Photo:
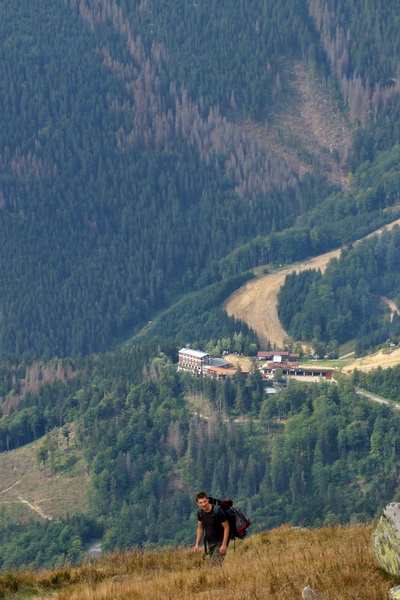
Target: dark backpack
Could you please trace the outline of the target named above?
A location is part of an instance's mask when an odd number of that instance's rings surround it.
[[[214,506],[219,506],[225,514],[229,524],[230,530],[229,539],[234,540],[235,538],[244,539],[247,533],[247,528],[250,526],[251,522],[239,508],[233,506],[233,500],[225,498],[209,497],[209,502]]]

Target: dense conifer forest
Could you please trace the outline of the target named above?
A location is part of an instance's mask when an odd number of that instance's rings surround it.
[[[333,224],[330,235],[308,226],[312,244],[303,244],[302,222],[298,223],[301,252],[317,252],[339,241],[335,223],[346,218],[346,204],[352,205],[350,221],[340,228],[343,237],[351,238],[355,219],[359,228],[371,231],[383,207],[398,202],[398,174],[384,187],[374,166],[378,150],[389,151],[398,140],[398,112],[396,3],[358,7],[332,1],[262,2],[160,2],[156,0],[75,2],[37,0],[2,4],[1,181],[1,235],[0,274],[2,286],[0,337],[2,352],[29,353],[33,356],[65,356],[101,350],[137,329],[183,292],[214,281],[227,271],[221,260],[239,246],[258,238],[257,259],[229,260],[229,273],[242,271],[262,260],[291,261],[296,253],[285,241],[283,250],[272,251],[274,239],[262,237],[295,224],[295,219],[327,201],[344,207],[329,222]],[[327,142],[312,154],[299,136],[290,138],[284,127],[285,111],[297,102],[293,65],[303,64],[299,82],[314,73],[353,132],[353,150]],[[341,193],[326,169],[326,160],[343,172],[363,168],[372,190],[353,201]]]
[[[223,383],[176,374],[177,349],[187,343],[217,354],[227,350],[254,356],[260,344],[254,331],[224,313],[223,301],[252,276],[249,269],[291,263],[346,244],[343,254],[322,273],[312,271],[288,277],[278,304],[282,323],[294,338],[310,341],[323,349],[355,338],[359,354],[388,339],[400,340],[400,318],[392,318],[382,296],[400,304],[400,229],[355,245],[356,240],[400,216],[400,114],[398,4],[391,1],[293,0],[78,0],[7,0],[0,5],[0,283],[0,452],[14,452],[30,443],[39,443],[37,458],[44,468],[57,452],[51,432],[74,433],[74,441],[86,464],[91,510],[50,522],[8,520],[7,510],[0,507],[0,570],[70,564],[83,560],[87,544],[101,537],[104,549],[192,543],[196,523],[193,496],[200,489],[231,496],[251,516],[253,532],[285,523],[312,525],[369,521],[387,501],[398,499],[399,416],[395,409],[362,399],[355,392],[356,385],[397,400],[397,370],[358,373],[336,385],[292,385],[270,398],[256,368],[245,378],[242,372]]]

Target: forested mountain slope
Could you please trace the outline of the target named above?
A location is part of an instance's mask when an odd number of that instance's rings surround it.
[[[381,506],[398,495],[398,413],[357,397],[352,384],[294,386],[268,399],[258,371],[223,383],[176,374],[177,344],[193,341],[208,349],[225,343],[237,352],[256,352],[258,340],[252,330],[222,313],[222,301],[251,276],[248,270],[257,265],[289,263],[349,243],[398,217],[400,195],[397,3],[288,0],[65,0],[4,1],[0,6],[0,287],[0,452],[10,452],[42,438],[38,460],[57,457],[51,433],[74,422],[77,461],[85,461],[91,510],[56,521],[22,523],[1,512],[0,568],[69,564],[84,558],[84,545],[100,536],[106,549],[185,543],[194,536],[193,493],[201,488],[231,495],[251,514],[254,531],[287,522],[313,524],[370,520]],[[398,260],[398,233],[382,247],[368,246],[366,256],[348,253],[342,263],[351,275],[353,255],[359,261],[358,288],[366,294],[380,264],[384,289],[398,296],[397,275],[391,288],[389,267]],[[335,332],[346,330],[348,292],[345,298],[346,315],[333,315]],[[134,345],[122,347],[121,342],[140,331]]]
[[[23,0],[17,4],[6,2],[1,4],[2,91],[0,101],[0,210],[1,352],[68,355],[99,350],[146,322],[156,309],[167,306],[179,292],[203,285],[200,276],[219,277],[210,267],[235,248],[257,236],[287,227],[345,182],[352,118],[361,118],[364,127],[357,135],[353,165],[392,143],[398,127],[387,114],[396,117],[398,95],[392,71],[398,49],[392,33],[381,39],[380,30],[393,31],[395,3],[373,9],[353,14],[364,24],[359,30],[350,18],[345,36],[367,36],[362,63],[348,43],[345,79],[338,77],[336,62],[343,58],[326,51],[334,23],[342,23],[342,7],[334,2],[247,2],[132,1],[97,0],[93,2]],[[354,109],[356,89],[365,101],[362,115]],[[367,80],[374,91],[366,93]]]
[[[343,99],[349,104],[351,115],[365,123],[371,118],[371,112],[375,120],[383,106],[398,102],[399,83],[398,78],[400,44],[398,34],[398,7],[395,2],[386,3],[382,0],[375,2],[368,0],[361,5],[354,0],[344,2],[340,0],[309,0],[309,10],[321,35],[322,46],[326,52],[333,71],[337,74]],[[374,52],[374,60],[370,60]],[[398,139],[398,123],[396,129]]]
[[[94,358],[60,362],[58,371],[71,374],[64,380],[39,381],[35,391],[25,392],[14,412],[0,420],[0,451],[7,450],[10,463],[17,448],[38,439],[38,460],[42,460],[47,449],[47,473],[39,466],[47,485],[24,493],[8,479],[1,488],[1,519],[0,570],[69,564],[83,559],[85,544],[102,537],[103,549],[142,547],[192,542],[196,525],[194,495],[200,488],[216,494],[232,496],[252,520],[252,532],[273,528],[283,523],[311,525],[369,521],[388,502],[398,498],[399,491],[397,474],[400,457],[400,448],[398,443],[399,411],[357,396],[350,380],[338,384],[294,383],[272,397],[266,394],[261,376],[257,370],[246,379],[240,372],[229,380],[218,382],[177,373],[169,356],[154,349],[124,349]],[[14,493],[48,511],[49,496],[45,492],[66,478],[73,465],[67,458],[85,460],[90,503],[74,507],[73,514],[49,521],[15,511]],[[59,427],[64,431],[73,420],[75,424],[70,452],[65,451],[66,439],[58,449],[54,441]],[[387,389],[396,375],[395,370],[363,382],[364,387],[381,385],[380,390]],[[51,515],[65,515],[65,503],[57,509],[53,495]]]

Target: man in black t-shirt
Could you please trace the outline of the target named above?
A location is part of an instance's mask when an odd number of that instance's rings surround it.
[[[196,496],[196,501],[199,507],[198,516],[198,526],[194,551],[199,553],[199,546],[203,536],[204,532],[208,551],[210,556],[211,563],[215,564],[222,561],[226,553],[229,537],[229,524],[225,514],[219,506],[211,504],[205,492],[199,492]]]

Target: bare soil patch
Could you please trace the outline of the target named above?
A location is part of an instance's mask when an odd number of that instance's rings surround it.
[[[226,360],[236,367],[240,366],[241,370],[251,372],[252,368],[252,362],[250,358],[245,356],[240,356],[233,354],[224,357]]]
[[[303,263],[292,264],[278,271],[248,282],[228,299],[225,305],[225,309],[228,315],[244,321],[256,332],[262,344],[269,342],[279,348],[283,347],[284,341],[288,336],[287,332],[282,327],[278,317],[277,308],[277,295],[284,282],[287,275],[293,272],[298,272],[308,269],[320,269],[324,271],[330,259],[340,255],[341,249],[337,249]]]
[[[380,296],[381,300],[385,303],[386,303],[390,310],[390,321],[392,322],[395,315],[399,315],[400,313],[400,312],[395,303],[390,299],[386,297],[382,296]]]

